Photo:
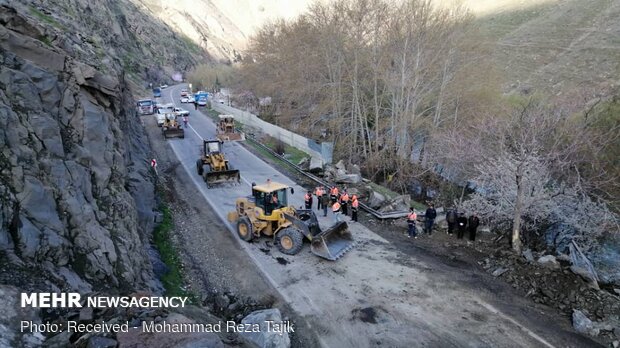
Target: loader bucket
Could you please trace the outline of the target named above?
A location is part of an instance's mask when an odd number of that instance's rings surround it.
[[[231,141],[244,141],[245,137],[244,133],[240,133],[236,132],[237,133],[218,133],[216,137],[220,140],[224,142]]]
[[[205,171],[203,175],[204,179],[207,184],[207,188],[217,184],[228,183],[240,183],[240,174],[239,170],[224,170],[222,171]]]
[[[332,261],[338,259],[348,251],[353,248],[354,244],[351,234],[348,229],[348,225],[343,220],[328,229],[312,237],[311,246],[311,251],[316,255]]]
[[[180,128],[174,128],[170,127],[164,130],[163,129],[164,137],[166,138],[170,138],[175,137],[184,138],[184,129]]]

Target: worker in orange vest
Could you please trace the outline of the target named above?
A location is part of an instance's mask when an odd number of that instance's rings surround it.
[[[358,221],[358,210],[359,204],[358,200],[357,195],[354,194],[351,201],[352,221]]]
[[[341,213],[341,206],[339,202],[337,201],[332,204],[332,210],[334,217],[334,219],[336,223],[341,221],[340,215]]]
[[[315,195],[317,198],[317,210],[319,210],[320,211],[322,207],[321,198],[324,193],[323,187],[322,186],[318,186],[315,191]]]
[[[410,210],[407,216],[408,232],[408,236],[409,238],[413,237],[417,239],[416,227],[416,223],[417,215],[412,207]]]
[[[312,209],[312,203],[313,199],[312,194],[310,190],[308,190],[304,197],[305,205],[305,209]]]
[[[331,203],[332,205],[338,201],[339,195],[339,191],[337,187],[335,186],[333,186],[330,191],[330,195]]]
[[[341,194],[340,201],[343,215],[348,216],[348,212],[349,196],[346,190],[345,189],[342,195]]]

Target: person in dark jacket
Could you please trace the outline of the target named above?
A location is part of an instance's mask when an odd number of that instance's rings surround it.
[[[467,217],[463,214],[465,213],[459,213],[457,220],[456,219],[457,225],[457,237],[458,239],[462,239],[467,228],[467,221],[468,223]]]
[[[327,215],[327,211],[330,201],[330,197],[325,191],[322,196],[320,198],[321,203],[324,215],[322,216],[326,217]]]
[[[425,213],[425,231],[428,235],[432,235],[432,230],[437,214],[433,204],[430,204],[428,208]]]
[[[313,198],[312,193],[309,189],[305,195],[304,194],[305,209],[312,209]]]
[[[469,218],[468,220],[469,240],[471,241],[475,241],[477,229],[479,225],[479,219],[478,214],[474,212]]]
[[[452,208],[446,212],[446,221],[448,225],[448,229],[447,234],[452,235],[453,234],[456,226],[457,214],[457,213],[456,209]]]

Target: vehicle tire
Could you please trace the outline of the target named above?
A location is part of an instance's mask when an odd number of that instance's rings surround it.
[[[241,239],[247,242],[251,241],[253,238],[253,227],[251,222],[249,218],[245,216],[243,216],[237,220],[237,233],[240,239]]]
[[[204,175],[203,174],[203,164],[201,159],[198,159],[196,162],[197,174],[200,176]]]
[[[304,237],[301,231],[293,227],[287,227],[277,233],[277,241],[278,249],[283,253],[289,255],[294,255],[300,252],[303,246],[303,239]]]

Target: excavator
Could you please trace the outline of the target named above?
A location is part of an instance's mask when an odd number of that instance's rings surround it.
[[[217,126],[217,138],[223,141],[241,141],[245,140],[245,136],[243,132],[238,132],[235,127],[235,121],[233,115],[225,115],[221,114],[223,115],[219,115],[219,120]]]
[[[184,138],[184,130],[181,125],[177,120],[177,115],[174,113],[165,113],[164,117],[164,121],[162,125],[162,132],[165,138],[175,137]]]
[[[204,139],[202,145],[200,158],[196,161],[197,173],[204,178],[207,188],[212,188],[215,184],[235,182],[240,183],[240,175],[239,170],[232,169],[232,168],[221,149],[222,141],[218,140],[208,140]]]
[[[297,209],[293,206],[287,206],[288,191],[294,195],[294,189],[279,183],[269,181],[263,185],[252,185],[252,196],[237,198],[235,211],[229,212],[227,216],[228,221],[235,224],[238,236],[245,241],[250,242],[254,239],[264,235],[273,237],[276,245],[281,252],[288,255],[294,255],[302,251],[304,238],[309,240],[312,253],[325,259],[334,261],[341,257],[355,245],[346,222],[340,221],[323,232],[312,209]]]

